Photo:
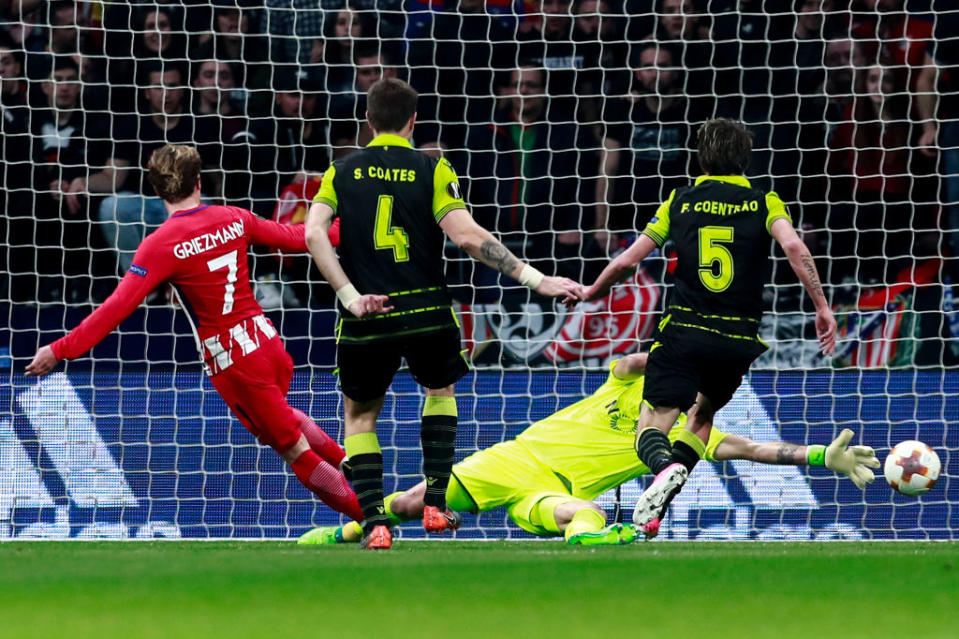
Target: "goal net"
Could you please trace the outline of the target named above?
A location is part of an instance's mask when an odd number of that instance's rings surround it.
[[[168,142],[196,145],[201,155],[203,201],[241,206],[286,225],[302,222],[329,163],[371,140],[364,93],[381,76],[407,79],[420,94],[413,145],[452,163],[473,216],[518,255],[542,270],[588,283],[638,236],[670,193],[698,176],[696,127],[711,116],[741,119],[756,137],[747,176],[753,187],[779,193],[817,263],[841,329],[835,357],[817,353],[811,303],[772,240],[760,335],[769,346],[715,426],[760,441],[826,444],[847,426],[882,459],[899,440],[921,439],[940,455],[943,473],[932,491],[918,499],[899,496],[880,478],[863,492],[826,469],[736,462],[701,462],[673,504],[661,536],[667,539],[954,539],[959,533],[959,373],[959,292],[959,121],[956,95],[959,12],[952,2],[891,0],[575,0],[432,0],[117,2],[5,2],[0,35],[2,90],[0,193],[0,372],[0,538],[290,537],[342,519],[302,487],[277,454],[257,443],[229,413],[200,368],[189,320],[161,288],[91,352],[39,380],[22,375],[35,350],[68,332],[114,289],[138,245],[167,215],[143,177],[151,152]],[[458,385],[457,459],[515,436],[531,424],[591,394],[606,379],[612,361],[649,347],[671,285],[676,253],[668,241],[605,299],[565,310],[447,246],[445,265],[472,370]],[[335,298],[307,257],[256,253],[250,259],[256,294],[297,365],[289,400],[342,443],[342,404],[335,378]],[[422,393],[404,369],[389,392],[377,427],[385,458],[387,492],[409,488],[422,479],[419,435]],[[460,538],[530,537],[498,509],[465,519]],[[627,516],[648,479],[641,477],[597,498],[611,518]],[[418,526],[401,527],[403,538],[423,536]]]

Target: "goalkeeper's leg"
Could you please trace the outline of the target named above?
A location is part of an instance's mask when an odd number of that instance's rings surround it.
[[[638,536],[633,526],[616,522],[606,526],[606,514],[595,502],[559,496],[548,496],[539,501],[530,512],[529,521],[535,526],[553,534],[562,534],[569,545],[618,545],[632,543]]]

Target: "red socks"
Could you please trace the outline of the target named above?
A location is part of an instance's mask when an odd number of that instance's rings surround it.
[[[301,411],[294,408],[293,410],[300,419],[299,428],[305,436],[312,450],[316,452],[325,461],[335,468],[339,468],[339,465],[345,456],[345,451],[316,424],[311,418]]]
[[[364,517],[356,495],[345,478],[339,470],[320,458],[315,450],[311,449],[303,452],[291,465],[293,471],[301,482],[305,486],[331,508],[345,514],[357,522],[362,522]],[[327,437],[328,441],[335,447],[339,448],[334,442]],[[320,429],[313,424],[314,428],[321,433]],[[344,456],[340,448],[340,459]]]

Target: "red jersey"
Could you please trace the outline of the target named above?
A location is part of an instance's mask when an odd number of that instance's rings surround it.
[[[248,354],[258,347],[261,335],[269,339],[277,335],[255,298],[250,282],[247,255],[250,245],[261,245],[288,252],[307,253],[304,224],[284,225],[262,219],[249,211],[235,207],[202,205],[196,208],[176,212],[140,244],[130,268],[109,298],[67,335],[50,345],[57,359],[72,359],[84,354],[111,332],[157,287],[167,282],[173,285],[195,331],[198,348],[210,375],[230,366],[234,357]]]
[[[881,42],[885,55],[890,59],[887,63],[904,69],[908,75],[910,89],[914,89],[918,73],[913,73],[913,69],[924,66],[927,56],[931,57],[934,40],[933,35],[934,28],[932,23],[907,14],[895,17],[885,15],[882,29],[877,34],[877,24],[873,21],[866,22],[854,28],[853,33],[858,38],[873,42]],[[876,50],[867,50],[867,60],[875,60]]]

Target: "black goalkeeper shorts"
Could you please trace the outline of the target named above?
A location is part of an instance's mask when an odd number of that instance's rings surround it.
[[[761,341],[730,338],[693,328],[667,326],[651,349],[646,368],[643,399],[654,407],[677,408],[685,412],[694,405],[698,393],[702,393],[710,402],[714,410],[718,410],[729,402],[754,360],[768,348]]]
[[[346,396],[357,402],[365,402],[383,396],[391,384],[394,376],[405,359],[412,375],[417,383],[426,388],[435,389],[443,388],[456,382],[468,372],[469,366],[461,347],[459,328],[453,327],[419,335],[385,339],[368,342],[341,342],[337,347],[337,360],[341,389]]]

